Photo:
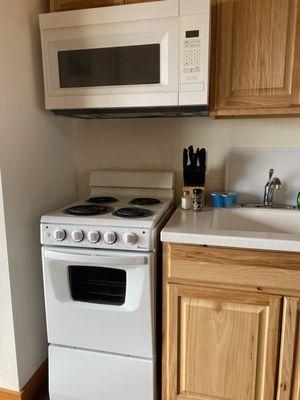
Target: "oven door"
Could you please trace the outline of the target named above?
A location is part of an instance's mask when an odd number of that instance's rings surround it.
[[[178,106],[178,59],[179,17],[173,17],[169,18],[145,19],[126,22],[122,22],[95,24],[87,24],[83,26],[73,26],[57,29],[42,29],[43,62],[46,97],[46,108],[52,110],[139,107],[162,106]]]
[[[113,251],[65,249],[44,247],[42,251],[43,255],[43,268],[48,338],[49,342],[53,344],[149,358],[155,357],[154,345],[155,335],[155,295],[154,291],[155,273],[155,259],[153,253],[137,253]]]

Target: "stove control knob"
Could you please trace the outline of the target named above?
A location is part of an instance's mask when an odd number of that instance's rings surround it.
[[[104,235],[104,239],[105,243],[110,244],[112,244],[116,242],[117,238],[117,237],[116,233],[112,232],[106,232]]]
[[[129,245],[132,245],[136,243],[137,239],[137,235],[134,233],[128,232],[130,233],[125,233],[123,236],[123,242]]]
[[[76,230],[72,232],[71,236],[73,241],[77,243],[81,242],[82,241],[84,237],[84,233],[80,230]]]
[[[65,230],[61,229],[56,229],[58,230],[55,230],[53,235],[54,235],[55,240],[59,242],[63,241],[66,237],[66,233]]]
[[[100,238],[100,233],[97,231],[90,231],[89,233],[88,231],[87,238],[90,243],[95,243],[99,242]]]

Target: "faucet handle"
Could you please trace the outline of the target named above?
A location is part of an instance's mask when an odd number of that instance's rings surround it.
[[[272,167],[269,171],[269,180],[271,180],[273,176],[274,172],[274,170]]]

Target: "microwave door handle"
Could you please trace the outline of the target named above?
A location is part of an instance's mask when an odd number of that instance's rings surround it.
[[[45,250],[44,254],[46,258],[53,260],[57,260],[70,262],[90,264],[102,266],[104,265],[109,266],[133,266],[133,267],[137,266],[146,265],[148,262],[148,258],[144,256],[105,256],[101,255],[97,256],[96,255],[78,254],[72,254],[68,253]]]

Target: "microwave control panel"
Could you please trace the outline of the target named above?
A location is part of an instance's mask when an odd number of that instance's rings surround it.
[[[182,83],[197,83],[201,81],[201,49],[200,30],[189,30],[185,31],[185,35],[183,43],[182,60]]]
[[[207,10],[200,14],[184,15],[180,17],[180,43],[179,47],[180,55],[180,69],[179,73],[180,77],[180,93],[195,92],[201,93],[207,97],[208,81],[209,39],[209,27],[210,23],[209,12],[209,2],[207,3],[197,0],[196,4],[206,4]],[[207,101],[207,99],[200,100],[195,96],[193,100],[181,99],[185,104],[198,104],[198,101]]]

